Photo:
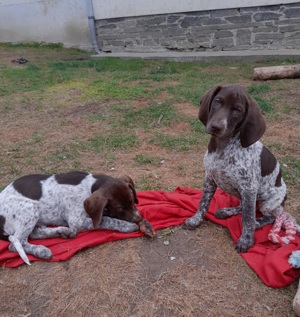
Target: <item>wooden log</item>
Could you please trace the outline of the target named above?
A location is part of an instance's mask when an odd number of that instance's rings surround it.
[[[266,67],[260,67],[254,68],[253,79],[254,80],[272,80],[276,79],[293,78],[300,78],[300,64],[297,64],[293,65],[276,66]]]

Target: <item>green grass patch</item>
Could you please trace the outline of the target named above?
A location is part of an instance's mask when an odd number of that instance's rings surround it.
[[[258,104],[261,111],[265,114],[274,114],[275,111],[273,106],[271,105],[270,101],[262,97],[262,94],[266,93],[271,91],[271,87],[266,83],[255,83],[253,84],[247,88],[248,93],[255,99]]]
[[[79,69],[84,69],[88,68],[93,69],[98,72],[126,72],[139,71],[145,67],[149,67],[147,62],[141,59],[135,60],[127,60],[125,61],[117,58],[107,57],[109,58],[97,59],[91,59],[80,61],[75,60],[65,61],[54,62],[49,65],[53,69],[63,71],[61,70],[66,70],[74,68]]]
[[[30,67],[21,68],[17,69],[13,68],[5,68],[1,70],[0,83],[0,96],[9,95],[16,92],[25,91],[37,90],[41,89],[44,85],[44,75],[42,71],[35,65],[31,65]]]
[[[63,44],[59,43],[51,43],[45,44],[47,43],[31,42],[23,42],[21,43],[0,43],[0,47],[13,48],[28,48],[41,49],[46,50],[44,49],[51,50],[62,50],[64,49]],[[78,51],[82,51],[77,49],[76,49]]]
[[[139,142],[137,136],[133,134],[128,133],[126,134],[122,133],[118,134],[114,134],[110,133],[111,134],[103,135],[97,135],[89,139],[89,142],[92,149],[97,153],[99,153],[103,151],[110,151],[118,149],[119,150],[124,151],[129,150],[137,146]]]
[[[299,158],[287,156],[288,157],[285,157],[280,160],[284,165],[282,169],[283,175],[284,180],[290,184],[291,185],[297,188],[297,190],[300,190],[300,160]]]
[[[259,95],[263,93],[269,92],[271,89],[269,85],[270,84],[264,83],[255,83],[251,85],[247,88],[248,93],[250,93],[252,95]]]
[[[147,156],[142,154],[138,154],[135,157],[135,161],[140,165],[144,165],[151,164],[156,160],[151,156]]]
[[[118,80],[111,78],[101,76],[91,82],[86,88],[82,95],[82,99],[88,100],[101,101],[110,99],[127,100],[131,100],[141,98],[147,96],[147,91],[144,86],[140,84],[129,86]]]
[[[275,111],[274,108],[269,101],[259,96],[253,96],[253,97],[257,102],[262,113],[267,114],[274,114]]]
[[[195,106],[199,106],[199,102],[204,93],[210,89],[218,83],[222,83],[226,84],[235,83],[238,77],[238,74],[230,71],[226,72],[220,65],[220,70],[215,72],[210,72],[202,68],[200,64],[194,64],[194,69],[177,75],[175,74],[174,78],[181,84],[174,86],[167,86],[166,89],[169,94],[173,96],[176,101],[186,101],[191,103],[195,105]]]
[[[35,142],[35,144],[43,142],[44,138],[45,139],[42,133],[36,131],[36,133],[35,131],[32,135],[32,140],[34,144]]]
[[[200,85],[198,80],[185,79],[184,84],[173,86],[167,86],[166,89],[169,94],[178,102],[182,102],[187,101],[197,106],[199,105],[199,101],[202,95],[205,93],[206,89],[202,87]],[[213,83],[210,85],[206,86],[207,88],[208,89],[212,87]]]
[[[195,145],[199,145],[199,137],[197,134],[177,135],[168,135],[160,133],[155,133],[153,137],[148,141],[152,144],[159,146],[163,148],[167,148],[173,150],[180,151],[188,151],[195,147]]]
[[[96,114],[92,114],[89,116],[91,121],[93,122],[102,121],[106,119],[105,115],[100,113],[94,113]]]
[[[137,181],[139,182],[136,183],[138,191],[155,190],[162,190],[162,189],[166,190],[166,188],[163,188],[159,179],[155,178],[152,176],[142,176],[142,178]]]
[[[77,158],[77,156],[73,151],[68,149],[64,147],[60,149],[58,149],[54,152],[50,158],[51,161],[60,162],[68,160],[72,160]]]
[[[177,111],[173,106],[171,101],[165,101],[167,102],[157,103],[153,104],[140,109],[133,109],[127,108],[120,122],[123,125],[127,127],[140,127],[146,130],[154,127],[158,128],[161,126],[169,126],[172,120],[177,117]]]
[[[191,132],[192,131],[199,134],[205,134],[206,132],[205,133],[205,128],[203,124],[202,123],[201,121],[196,118],[187,118],[188,123],[189,122],[191,128]]]
[[[268,145],[268,148],[271,150],[275,150],[279,151],[282,150],[283,146],[283,144],[279,142],[274,142],[276,143],[272,143]]]

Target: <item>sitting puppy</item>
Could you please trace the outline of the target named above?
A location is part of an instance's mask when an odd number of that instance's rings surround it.
[[[283,206],[286,196],[286,186],[283,180],[279,163],[272,154],[259,140],[265,131],[265,122],[257,104],[242,87],[235,85],[228,86],[217,86],[213,88],[204,95],[200,102],[199,118],[206,128],[206,131],[211,137],[204,159],[205,171],[205,178],[203,194],[199,204],[198,210],[194,216],[186,220],[183,228],[190,229],[195,229],[203,220],[217,187],[230,194],[240,199],[241,203],[239,207],[219,209],[214,217],[222,219],[242,212],[242,233],[236,247],[238,252],[246,252],[254,243],[254,233],[255,229],[267,224],[273,223],[275,219],[283,212]],[[256,204],[264,217],[256,219]]]
[[[10,240],[9,251],[18,252],[25,263],[30,264],[26,253],[42,259],[48,259],[52,257],[51,251],[44,246],[27,243],[28,238],[35,239],[50,238],[54,237],[73,238],[78,232],[95,229],[104,229],[117,230],[121,232],[133,232],[139,229],[149,236],[154,238],[155,232],[150,223],[141,217],[135,206],[138,201],[132,179],[127,176],[116,178],[104,175],[94,175],[82,172],[71,172],[57,175],[42,175],[38,174],[25,176],[16,180],[6,187],[0,194],[0,239]]]

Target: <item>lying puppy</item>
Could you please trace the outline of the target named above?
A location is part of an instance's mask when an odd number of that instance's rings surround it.
[[[49,248],[39,245],[28,244],[28,238],[37,239],[57,237],[74,238],[78,232],[95,229],[104,229],[117,230],[121,232],[133,232],[139,229],[149,236],[154,238],[155,232],[150,223],[141,217],[135,206],[138,202],[133,180],[127,176],[116,178],[100,174],[94,175],[83,172],[71,172],[63,174],[47,175],[34,174],[22,177],[9,184],[0,194],[0,239],[10,241],[9,250],[13,252],[18,252],[25,263],[30,264],[26,253],[42,259],[49,259],[53,256]]]
[[[283,212],[283,206],[286,196],[286,186],[283,180],[279,163],[273,155],[259,140],[265,131],[265,122],[256,102],[242,87],[235,85],[217,86],[213,88],[204,95],[200,102],[199,118],[206,128],[206,133],[212,134],[204,160],[205,170],[205,178],[203,195],[200,201],[197,213],[185,222],[184,228],[195,229],[203,220],[217,187],[241,200],[241,205],[235,208],[226,208],[216,211],[215,217],[222,219],[242,212],[242,233],[236,247],[238,252],[246,252],[254,243],[254,233],[255,229],[267,224],[273,223],[275,219]],[[256,219],[256,204],[264,216]]]

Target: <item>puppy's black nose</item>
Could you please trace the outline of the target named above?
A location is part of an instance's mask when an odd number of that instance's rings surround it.
[[[218,133],[222,132],[223,128],[224,128],[222,124],[217,122],[212,123],[209,127],[208,132],[208,133],[213,134],[220,134]]]

